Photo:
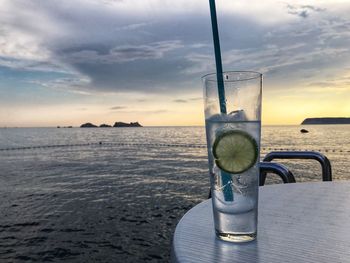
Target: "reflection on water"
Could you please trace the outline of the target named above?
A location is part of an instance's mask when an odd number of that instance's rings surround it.
[[[94,143],[93,145],[28,149],[24,150],[0,151],[0,250],[0,262],[26,262],[31,260],[52,261],[93,262],[168,262],[172,234],[177,222],[186,211],[207,197],[209,189],[207,170],[206,149],[189,147],[157,147],[157,144],[205,144],[204,127],[192,127],[164,128],[88,129],[0,129],[0,148],[64,144],[68,145]],[[349,179],[349,154],[345,154],[349,149],[350,141],[349,126],[308,126],[309,134],[301,134],[299,126],[263,127],[262,156],[267,153],[269,147],[305,150],[321,150],[332,160],[334,179]],[[292,169],[298,181],[313,180],[321,180],[319,163],[312,161],[290,161],[282,162]],[[144,144],[131,146],[107,144],[128,142]],[[281,181],[276,176],[269,176],[268,183]]]

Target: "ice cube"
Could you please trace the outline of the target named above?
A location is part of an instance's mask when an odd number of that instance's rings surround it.
[[[233,121],[233,120],[236,121],[247,121],[246,115],[244,111],[245,110],[240,109],[239,110],[235,110],[230,112],[229,114],[228,112],[229,119]]]
[[[245,113],[244,110],[240,109],[241,110],[234,110],[227,114],[215,114],[209,117],[207,120],[213,122],[242,122],[247,121],[247,118]]]

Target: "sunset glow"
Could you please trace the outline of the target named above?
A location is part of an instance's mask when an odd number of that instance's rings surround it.
[[[0,5],[0,127],[57,126],[78,126],[85,122],[112,124],[117,121],[131,122],[137,121],[146,126],[204,125],[201,75],[215,71],[215,66],[208,3],[200,0],[188,1],[131,0],[127,1],[100,0],[56,1],[38,1],[3,0]],[[223,63],[224,70],[252,70],[264,73],[263,110],[263,125],[298,124],[307,117],[350,117],[350,44],[349,1],[307,1],[302,4],[273,1],[242,1],[230,2],[219,0],[217,4]]]

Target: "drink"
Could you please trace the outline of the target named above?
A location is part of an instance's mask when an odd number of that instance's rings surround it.
[[[216,78],[214,74],[204,76],[205,86],[205,108],[209,171],[212,197],[214,224],[217,237],[223,240],[234,242],[242,242],[254,240],[257,232],[257,225],[259,174],[260,133],[261,127],[260,117],[261,99],[261,74],[254,72],[229,72],[224,74],[225,102],[228,113],[223,113],[219,107]]]
[[[255,237],[257,229],[257,212],[258,188],[259,184],[258,177],[259,172],[258,161],[258,157],[251,168],[239,174],[224,173],[215,163],[212,149],[208,154],[210,176],[214,186],[212,190],[212,194],[214,210],[214,220],[216,232],[223,240],[237,238],[241,240],[246,238],[250,239]],[[206,129],[208,150],[212,148],[218,133],[222,131],[244,131],[251,135],[258,143],[258,150],[260,147],[260,121],[230,121],[230,115],[225,116],[221,116],[220,120],[210,119],[206,120]],[[229,202],[225,201],[224,188],[230,188],[233,194],[233,200]],[[223,183],[222,177],[222,173],[229,177],[230,183]],[[226,237],[231,234],[231,237]],[[226,116],[227,121],[224,120]]]

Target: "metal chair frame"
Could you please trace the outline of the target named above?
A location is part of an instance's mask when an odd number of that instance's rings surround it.
[[[260,162],[260,171],[259,182],[259,186],[263,186],[265,183],[266,176],[267,172],[274,173],[280,176],[283,181],[283,183],[296,183],[295,178],[291,171],[285,166],[281,164],[270,162]]]
[[[269,153],[268,153],[263,160],[263,162],[270,162],[275,159],[312,159],[317,161],[321,164],[322,170],[322,180],[325,181],[332,181],[332,173],[331,164],[328,158],[324,155],[318,152],[312,151],[274,151]],[[266,178],[266,173],[264,170],[260,176],[261,184],[262,185],[264,185]]]

